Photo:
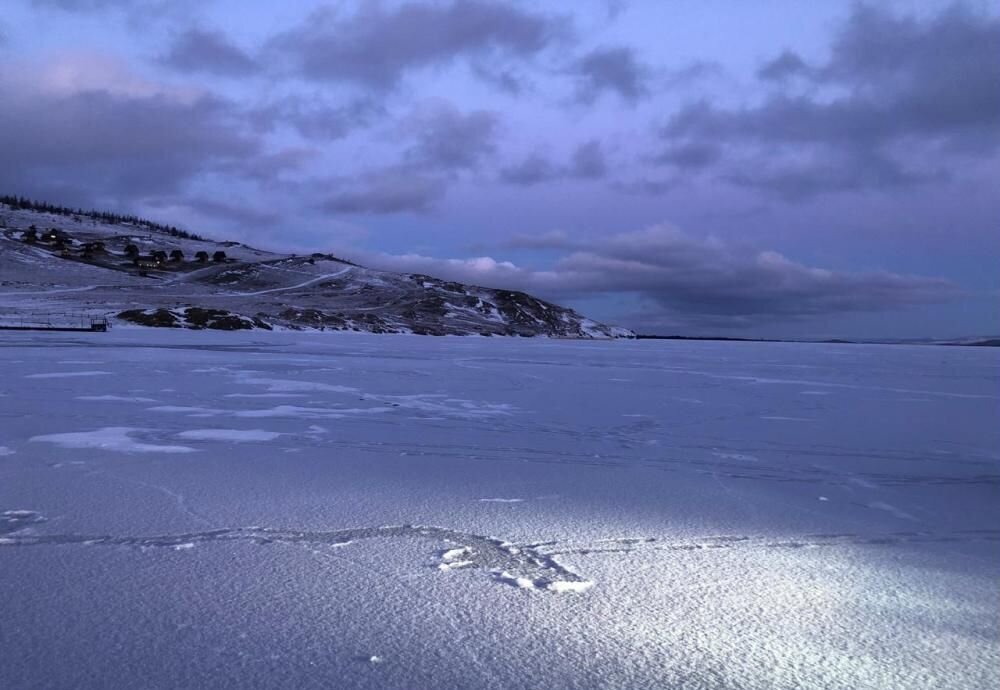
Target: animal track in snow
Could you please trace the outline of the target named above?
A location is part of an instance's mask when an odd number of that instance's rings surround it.
[[[543,552],[548,556],[601,554],[606,553],[626,553],[645,548],[662,551],[688,551],[741,548],[767,548],[790,549],[854,545],[887,545],[979,541],[1000,541],[1000,529],[981,529],[977,530],[960,530],[951,532],[901,531],[875,534],[837,533],[811,534],[788,538],[742,535],[716,535],[682,541],[673,541],[657,538],[623,538],[599,540],[587,545],[579,545],[572,548],[559,548],[560,542],[551,542],[534,545],[539,550],[549,546],[554,548]]]
[[[1000,542],[1000,529],[973,529],[948,532],[900,531],[877,534],[840,533],[820,533],[789,537],[738,535],[715,535],[678,541],[654,537],[631,537],[602,539],[583,544],[555,541],[520,544],[437,526],[393,525],[318,531],[257,527],[227,528],[174,534],[142,536],[88,535],[77,534],[41,535],[32,528],[47,521],[38,512],[27,510],[0,511],[0,546],[72,545],[129,547],[143,550],[160,548],[186,552],[206,543],[243,541],[261,545],[282,544],[303,545],[314,549],[343,547],[366,539],[416,539],[446,544],[446,548],[437,552],[437,567],[442,573],[462,569],[486,570],[494,582],[522,589],[561,593],[586,591],[594,584],[557,561],[558,556],[632,553],[641,550],[680,552],[741,548],[792,549],[857,545],[861,546],[982,541]]]

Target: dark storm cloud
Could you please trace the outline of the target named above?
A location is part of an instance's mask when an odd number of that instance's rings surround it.
[[[614,93],[627,103],[634,104],[649,95],[648,84],[649,70],[639,62],[632,48],[620,47],[595,49],[577,60],[569,70],[577,81],[577,97],[581,102],[592,103],[605,92]]]
[[[585,241],[560,233],[512,241],[513,246],[564,250],[569,253],[549,271],[530,270],[486,257],[466,260],[441,259],[419,256],[366,256],[363,260],[393,270],[416,271],[481,285],[524,289],[559,299],[628,293],[636,295],[657,306],[659,317],[673,316],[691,323],[702,322],[732,326],[803,319],[843,313],[878,311],[950,300],[960,295],[956,287],[945,280],[883,272],[853,273],[829,271],[794,262],[777,253],[737,247],[713,240],[698,240],[667,227],[658,226],[639,232],[615,234],[599,241]]]
[[[0,71],[0,148],[3,152],[3,164],[0,168],[0,187],[46,198],[89,203],[111,199],[117,204],[158,195],[176,194],[201,173],[221,172],[240,176],[263,157],[259,142],[243,133],[241,109],[229,102],[206,94],[165,90],[120,71],[112,64],[75,58],[40,68],[28,64]],[[62,75],[67,68],[84,71],[88,88],[70,86],[75,80],[52,81],[51,75]]]
[[[406,151],[405,156],[409,164],[420,168],[453,171],[475,168],[495,151],[499,120],[495,113],[483,110],[476,110],[464,113],[449,105],[435,105],[424,108],[412,116],[403,126],[415,137],[415,143]]]
[[[606,176],[608,167],[603,147],[598,140],[591,140],[581,144],[575,149],[566,165],[556,165],[540,154],[533,153],[518,163],[500,170],[500,180],[509,184],[521,186],[531,186],[545,182],[566,178],[587,179],[599,179]]]
[[[196,174],[256,157],[258,150],[257,142],[242,135],[233,122],[234,108],[222,101],[208,97],[181,100],[161,94],[143,95],[112,93],[100,90],[70,93],[53,93],[27,90],[20,85],[0,78],[0,146],[5,161],[0,174],[7,189],[31,188],[38,194],[49,188],[71,188],[93,191],[94,195],[108,197],[137,197],[147,194],[172,192]]]
[[[558,37],[566,33],[568,20],[537,13],[508,4],[489,0],[469,0],[435,3],[414,0],[388,9],[380,3],[365,3],[353,14],[347,15],[328,7],[315,11],[299,26],[276,37],[269,46],[275,54],[289,60],[294,70],[309,79],[328,82],[349,82],[376,89],[391,89],[411,70],[444,64],[461,57],[504,56],[525,58],[537,54]]]
[[[428,212],[446,193],[446,183],[439,178],[422,175],[406,166],[369,172],[360,176],[344,177],[330,181],[321,206],[323,210],[334,213],[383,215],[387,214]]]
[[[899,16],[860,4],[836,37],[828,62],[810,67],[798,56],[787,51],[762,67],[761,77],[779,82],[795,73],[813,86],[810,96],[775,93],[757,105],[729,110],[706,102],[689,105],[670,117],[661,134],[668,148],[661,162],[674,163],[669,152],[679,146],[727,144],[733,155],[719,165],[721,175],[733,182],[769,189],[787,197],[808,196],[826,191],[899,187],[942,177],[954,161],[951,154],[992,155],[1000,142],[1000,62],[995,57],[1000,41],[1000,21],[957,6],[925,21]]]
[[[195,28],[191,28],[177,35],[169,50],[161,59],[162,63],[176,70],[187,72],[202,72],[218,74],[225,76],[245,76],[257,72],[260,68],[259,64],[247,53],[230,42],[222,32]]]
[[[742,250],[720,242],[696,240],[666,228],[655,228],[645,231],[618,235],[591,248],[571,255],[560,264],[560,269],[584,276],[591,289],[620,291],[632,289],[670,311],[721,316],[752,317],[756,320],[773,320],[849,312],[879,310],[942,300],[955,295],[954,287],[942,280],[881,272],[860,274],[835,272],[806,266],[769,251]]]

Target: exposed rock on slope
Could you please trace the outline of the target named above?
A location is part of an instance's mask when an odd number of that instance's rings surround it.
[[[257,317],[250,318],[223,310],[188,307],[183,309],[171,310],[163,308],[149,309],[133,309],[120,312],[117,316],[121,320],[142,326],[180,328],[224,330],[250,330],[256,328],[271,330],[272,326]]]

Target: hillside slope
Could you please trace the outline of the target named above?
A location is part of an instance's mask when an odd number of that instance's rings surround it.
[[[261,328],[328,329],[383,333],[515,335],[590,338],[630,337],[632,332],[600,324],[570,310],[523,293],[461,284],[418,274],[403,274],[369,269],[328,255],[292,256],[263,251],[236,242],[216,242],[173,232],[161,226],[88,215],[54,213],[0,204],[0,321],[71,318],[82,313],[145,326],[230,329]]]

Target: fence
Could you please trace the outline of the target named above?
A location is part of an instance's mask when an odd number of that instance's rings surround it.
[[[111,323],[105,315],[82,312],[19,312],[12,314],[0,314],[0,330],[29,331],[72,331],[105,332],[111,328]]]

